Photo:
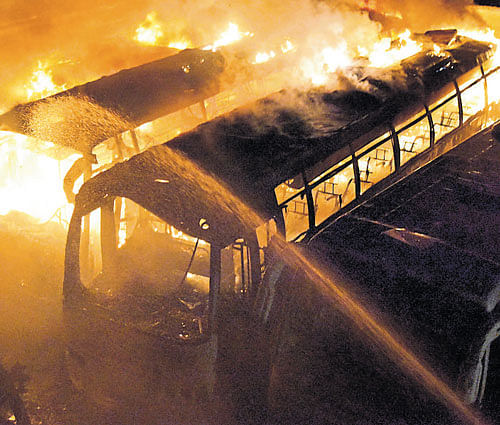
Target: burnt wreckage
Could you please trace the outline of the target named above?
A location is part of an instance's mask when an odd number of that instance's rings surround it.
[[[271,261],[272,254],[268,247],[273,231],[286,235],[288,240],[307,240],[353,208],[457,145],[498,116],[498,104],[489,104],[487,80],[498,77],[498,68],[489,69],[495,45],[457,37],[438,54],[428,51],[403,61],[404,80],[393,85],[358,68],[368,90],[291,92],[283,91],[225,115],[118,164],[87,181],[77,195],[67,239],[64,284],[64,308],[68,343],[67,362],[72,381],[100,402],[109,405],[141,401],[143,408],[166,409],[162,414],[187,421],[201,420],[212,409],[220,414],[221,406],[213,407],[211,393],[236,387],[225,395],[230,405],[262,407],[267,404],[266,395],[280,393],[268,378],[277,367],[270,347],[282,343],[271,338],[277,332],[272,317],[279,317],[282,304],[275,302],[278,289],[291,275],[280,261]],[[82,249],[82,217],[98,213],[100,208],[100,251],[93,254],[91,271]],[[224,191],[228,189],[269,222],[256,229]],[[462,392],[470,403],[478,401],[476,364],[462,364],[471,377]],[[114,208],[115,197],[127,198],[129,217]],[[477,109],[471,110],[465,99],[472,91],[482,99]],[[127,236],[118,249],[118,221],[126,223]],[[302,296],[287,300],[299,304]],[[395,78],[401,78],[401,71],[394,71]],[[248,383],[249,370],[254,378]]]
[[[500,265],[498,255],[500,193],[497,178],[500,167],[500,137],[494,138],[491,129],[486,129],[328,226],[307,243],[308,251],[342,273],[368,304],[378,306],[378,317],[409,338],[409,343],[419,351],[421,358],[434,367],[465,401],[483,410],[495,423],[499,420],[500,338]],[[427,399],[410,391],[383,353],[367,348],[366,338],[352,338],[360,332],[324,300],[305,273],[300,270],[293,280],[277,282],[273,304],[300,298],[301,303],[289,303],[268,320],[282,325],[280,350],[274,355],[270,392],[275,408],[285,423],[308,423],[307,416],[319,405],[324,418],[336,417],[339,423],[351,423],[353,417],[360,423],[397,423],[403,415],[408,423],[457,423],[442,413],[438,414]],[[307,382],[316,382],[312,389]]]
[[[97,122],[94,117],[85,117],[84,129],[73,138],[63,137],[50,141],[86,154],[91,154],[93,148],[106,139],[178,110],[202,101],[220,90],[220,77],[225,67],[225,61],[221,53],[196,49],[187,49],[174,55],[132,68],[123,70],[115,74],[92,81],[42,99],[18,105],[0,116],[0,124],[6,129],[23,134],[37,136],[32,122],[38,112],[47,113],[59,102],[69,99],[81,99],[107,111],[123,120],[112,126],[106,127]]]
[[[29,425],[31,422],[21,397],[19,393],[23,391],[25,382],[27,379],[21,367],[17,365],[9,371],[0,364],[0,411],[3,417],[4,411],[11,412],[13,413],[16,419],[16,423],[20,425]]]

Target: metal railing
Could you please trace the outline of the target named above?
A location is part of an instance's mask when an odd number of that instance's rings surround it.
[[[346,212],[375,194],[377,187],[383,187],[386,180],[394,181],[398,176],[403,177],[448,150],[440,145],[449,140],[452,148],[470,136],[470,131],[465,131],[462,140],[457,132],[473,124],[476,132],[484,128],[488,122],[491,115],[488,92],[488,79],[493,75],[500,79],[500,67],[495,68],[486,73],[482,65],[479,65],[480,76],[472,81],[466,83],[465,87],[460,88],[457,80],[453,81],[454,91],[432,105],[423,104],[421,113],[397,129],[392,123],[385,125],[379,137],[366,143],[356,153],[350,143],[351,152],[341,161],[334,164],[320,175],[307,179],[305,171],[301,173],[303,185],[299,190],[290,188],[291,196],[281,196],[278,205],[284,213],[287,240],[297,240],[301,238]],[[483,94],[484,104],[478,105],[479,111],[471,116],[464,112],[464,98],[482,82],[484,87]],[[279,187],[286,192],[288,186],[283,182]],[[319,210],[329,209],[328,213]],[[432,154],[427,154],[431,151],[437,151]],[[407,136],[412,131],[414,135]]]

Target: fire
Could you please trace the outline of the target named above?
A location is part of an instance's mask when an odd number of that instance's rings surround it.
[[[301,69],[313,85],[317,86],[326,84],[330,78],[330,74],[338,70],[352,65],[356,56],[353,51],[352,47],[348,45],[346,41],[342,41],[335,46],[329,46],[322,49],[319,54],[312,57],[303,59]],[[374,42],[371,46],[357,46],[357,54],[368,58],[369,66],[380,67],[388,67],[400,61],[417,53],[422,50],[423,45],[411,39],[411,32],[406,30],[394,39],[387,37]]]
[[[139,42],[148,45],[157,45],[160,39],[162,39],[164,35],[161,24],[158,20],[156,11],[151,11],[146,17],[143,23],[136,29],[136,33],[134,39]]]
[[[261,52],[257,53],[254,62],[253,60],[253,64],[265,63],[276,56],[276,54],[274,51],[271,51],[267,52]]]
[[[286,40],[281,46],[281,50],[284,54],[288,52],[293,50],[295,47],[293,43],[289,40]]]
[[[258,64],[267,62],[277,56],[276,51],[281,51],[282,54],[285,54],[295,49],[295,45],[291,41],[287,39],[279,46],[279,49],[260,52],[257,53],[252,63],[253,64]]]
[[[190,236],[177,229],[174,226],[168,225],[167,226],[166,232],[172,236],[173,238],[186,241],[192,243],[192,244],[196,243],[196,238]],[[199,242],[202,246],[203,244],[208,245],[206,244],[208,243],[201,239],[200,238]]]
[[[389,66],[420,51],[423,46],[411,38],[410,30],[406,30],[394,39],[388,38],[377,39],[374,43],[367,42],[362,46],[351,45],[345,40],[334,43],[330,40],[308,50],[315,52],[309,55],[304,54],[298,61],[301,74],[306,77],[307,82],[315,86],[325,85],[336,71],[353,65],[356,56],[362,55],[368,58],[370,65],[378,67]],[[148,13],[143,23],[135,30],[134,39],[144,44],[157,45],[162,41],[171,48],[182,49],[194,47],[188,37],[182,37],[166,42],[165,33],[155,11]],[[243,97],[241,87],[233,87],[204,101],[205,115],[199,114],[202,119],[212,118],[251,100],[247,95]],[[39,61],[30,82],[24,86],[29,100],[50,95],[67,88],[54,83],[48,62]],[[192,127],[196,123],[189,121],[189,125],[185,123],[181,112],[172,115],[168,135],[158,124],[158,132],[152,123],[145,124],[136,131],[148,141],[145,145],[155,144],[159,138],[168,139]],[[9,207],[24,211],[33,210],[32,214],[38,217],[46,217],[49,212],[42,213],[34,211],[35,202],[29,202],[32,206],[18,206],[20,201],[14,201],[16,193],[23,193],[25,199],[37,199],[35,195],[27,195],[29,188],[34,188],[33,184],[26,183],[27,190],[9,178],[0,179],[0,190],[12,203]],[[288,68],[276,70],[272,76],[261,78],[251,94],[255,97],[260,97],[281,89],[286,83],[292,70]],[[256,53],[252,63],[259,64],[267,62],[280,55],[292,51],[296,53],[305,51],[304,43],[298,46],[288,38],[280,44],[262,47],[262,51]],[[238,41],[246,37],[253,37],[253,33],[241,30],[235,22],[229,22],[225,30],[221,32],[214,42],[203,49],[214,50]],[[4,153],[4,157],[16,157],[18,162],[22,159],[34,156],[17,137],[9,134],[8,138],[4,133],[0,138],[0,150]],[[55,192],[60,189],[61,193],[57,201],[46,202],[48,208],[53,212],[60,206],[66,203],[60,184],[65,173],[61,173],[57,178],[43,185]],[[492,30],[482,31],[460,31],[459,34],[479,40],[486,40],[500,45],[500,40],[496,39]],[[47,169],[68,169],[71,163],[61,162],[38,155],[40,164],[46,161],[53,163]],[[500,81],[489,80],[487,84],[500,85]],[[15,187],[7,194],[5,185]],[[493,93],[500,93],[500,87],[489,91]],[[500,63],[498,53],[495,59],[497,67]],[[3,168],[9,171],[9,164],[5,162]],[[497,101],[498,97],[490,96],[490,101]],[[435,53],[440,52],[440,47],[436,44]],[[43,193],[41,188],[34,191]],[[41,137],[47,140],[53,138]],[[268,79],[268,86],[264,87]]]
[[[352,58],[348,51],[348,47],[346,42],[342,42],[336,47],[329,46],[322,49],[318,55],[316,55],[312,58],[307,58],[303,59],[301,67],[302,72],[311,83],[316,86],[324,85],[328,82],[330,75],[339,69],[352,65]]]
[[[192,48],[193,47],[192,42],[186,39],[180,39],[182,40],[172,41],[174,42],[169,42],[168,47],[180,50],[183,50],[188,48]]]
[[[134,40],[147,45],[160,45],[165,38],[165,34],[162,28],[162,25],[158,18],[157,12],[153,11],[146,16],[144,21],[135,31]],[[226,30],[222,32],[216,40],[211,44],[202,48],[205,50],[216,50],[221,47],[231,44],[240,40],[244,37],[251,37],[255,34],[248,32],[242,32],[237,24],[230,22]],[[193,44],[186,36],[182,36],[165,44],[167,47],[182,50],[189,48],[194,48]]]
[[[371,49],[368,49],[368,57],[370,65],[376,67],[387,67],[415,54],[422,50],[422,44],[411,39],[411,32],[406,30],[394,40],[388,37],[382,39],[374,44]],[[360,52],[364,50],[363,48],[357,48]]]
[[[59,86],[53,80],[52,72],[49,67],[49,63],[38,61],[37,68],[33,71],[31,79],[25,86],[26,93],[28,100],[33,100],[48,96],[67,89],[65,85]]]
[[[442,54],[442,49],[443,51],[442,47],[437,44],[434,44],[433,47],[433,54],[434,52],[437,56],[438,55]]]
[[[167,43],[165,43],[166,36],[163,30],[162,24],[158,17],[157,12],[153,11],[147,15],[145,19],[135,31],[134,41],[135,40],[142,44],[154,46],[166,46],[170,48],[181,50],[194,47],[192,43],[186,36],[181,36]]]
[[[248,32],[241,32],[237,24],[230,22],[226,31],[222,32],[217,40],[212,44],[204,47],[204,50],[212,50],[214,51],[223,46],[231,44],[240,40],[244,37],[251,37],[255,34]]]
[[[44,144],[49,148],[52,144],[48,142],[40,142],[19,134],[0,131],[0,166],[3,171],[0,180],[0,197],[9,202],[4,202],[0,208],[0,214],[5,214],[12,210],[17,210],[28,214],[43,221],[57,218],[63,222],[69,220],[71,209],[67,202],[62,186],[63,177],[78,155],[73,155],[63,160],[57,160],[33,151],[28,148],[34,144],[38,146]]]
[[[467,30],[459,29],[458,34],[463,36],[472,38],[477,40],[494,43],[497,47],[495,54],[491,60],[492,68],[499,67],[500,65],[500,38],[495,37],[495,33],[493,29],[475,30]],[[494,77],[488,79],[488,84],[489,102],[500,102],[500,72],[497,72]]]
[[[458,29],[458,35],[459,35],[475,39],[475,40],[496,43],[500,41],[497,37],[496,39],[494,31],[495,30],[487,28],[482,30],[472,30]]]
[[[475,30],[466,30],[460,29],[462,30],[458,30],[458,34],[467,37],[480,41],[489,42],[494,44],[497,46],[497,50],[492,60],[492,67],[500,66],[500,39],[495,36],[495,32],[493,29]]]

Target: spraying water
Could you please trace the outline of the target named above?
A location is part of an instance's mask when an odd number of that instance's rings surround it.
[[[407,348],[402,338],[389,329],[376,318],[376,314],[369,311],[367,307],[360,304],[348,290],[339,283],[344,280],[342,276],[331,269],[327,272],[305,254],[299,251],[298,247],[290,244],[284,247],[284,241],[280,239],[277,243],[281,249],[283,259],[287,264],[296,266],[303,270],[309,278],[326,297],[333,307],[338,309],[351,319],[365,334],[381,346],[390,357],[403,371],[425,387],[431,393],[446,404],[451,411],[457,414],[467,423],[479,425],[484,425],[488,423],[462,401],[457,394],[411,351]]]
[[[326,296],[332,307],[340,310],[348,317],[370,338],[382,347],[389,357],[406,373],[422,384],[427,390],[444,403],[467,423],[478,425],[486,424],[485,420],[463,403],[459,396],[413,353],[408,348],[400,336],[391,331],[377,319],[373,309],[369,309],[360,303],[345,286],[345,280],[339,272],[330,270],[326,272],[319,264],[300,250],[298,246],[286,243],[283,237],[278,236],[271,242],[289,266],[301,268],[322,294]],[[251,208],[214,177],[198,167],[195,163],[165,144],[154,147],[129,161],[140,163],[139,169],[162,169],[173,170],[189,184],[198,186],[228,215],[232,215],[245,227],[255,229],[264,223],[263,219]],[[111,121],[120,127],[127,124],[113,116]],[[189,196],[189,193],[179,194],[179,198]],[[41,125],[40,132],[47,127]],[[45,119],[40,121],[45,125]],[[64,106],[63,111],[68,112]]]
[[[376,315],[358,301],[343,284],[345,280],[339,272],[330,270],[326,272],[318,263],[301,251],[297,245],[287,243],[283,237],[278,236],[271,242],[276,250],[281,253],[282,258],[289,266],[301,268],[322,294],[326,296],[332,307],[338,309],[349,318],[370,338],[382,347],[389,357],[399,366],[402,371],[424,386],[433,395],[446,404],[449,409],[467,423],[478,425],[488,424],[479,414],[465,404],[453,390],[444,382],[408,348],[400,336],[390,330],[382,323],[376,319]],[[197,168],[195,164],[170,148],[166,145],[154,147],[146,153],[152,153],[142,158],[146,160],[162,161],[168,168],[175,166],[182,176],[191,182],[196,182],[224,209],[237,217],[244,226],[254,229],[265,222],[258,214],[212,176]]]

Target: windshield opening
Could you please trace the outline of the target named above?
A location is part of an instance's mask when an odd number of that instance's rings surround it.
[[[106,211],[106,207],[93,211],[90,215],[89,235],[85,238],[86,226],[82,226],[82,234],[80,252],[81,280],[97,304],[111,312],[124,324],[132,325],[146,332],[182,340],[189,340],[205,334],[208,327],[208,299],[210,276],[210,244],[203,240],[192,237],[175,228],[128,199],[118,198],[113,201],[112,210]]]
[[[235,299],[248,297],[259,279],[257,275],[261,269],[257,240],[249,242],[241,237],[220,251],[220,263],[211,264],[211,249],[220,249],[201,239],[188,235],[126,198],[116,198],[85,218],[81,227],[80,264],[82,282],[94,303],[114,315],[114,319],[143,331],[164,337],[170,337],[184,341],[194,340],[209,333],[210,278],[217,268],[220,273],[220,292],[223,297]]]

